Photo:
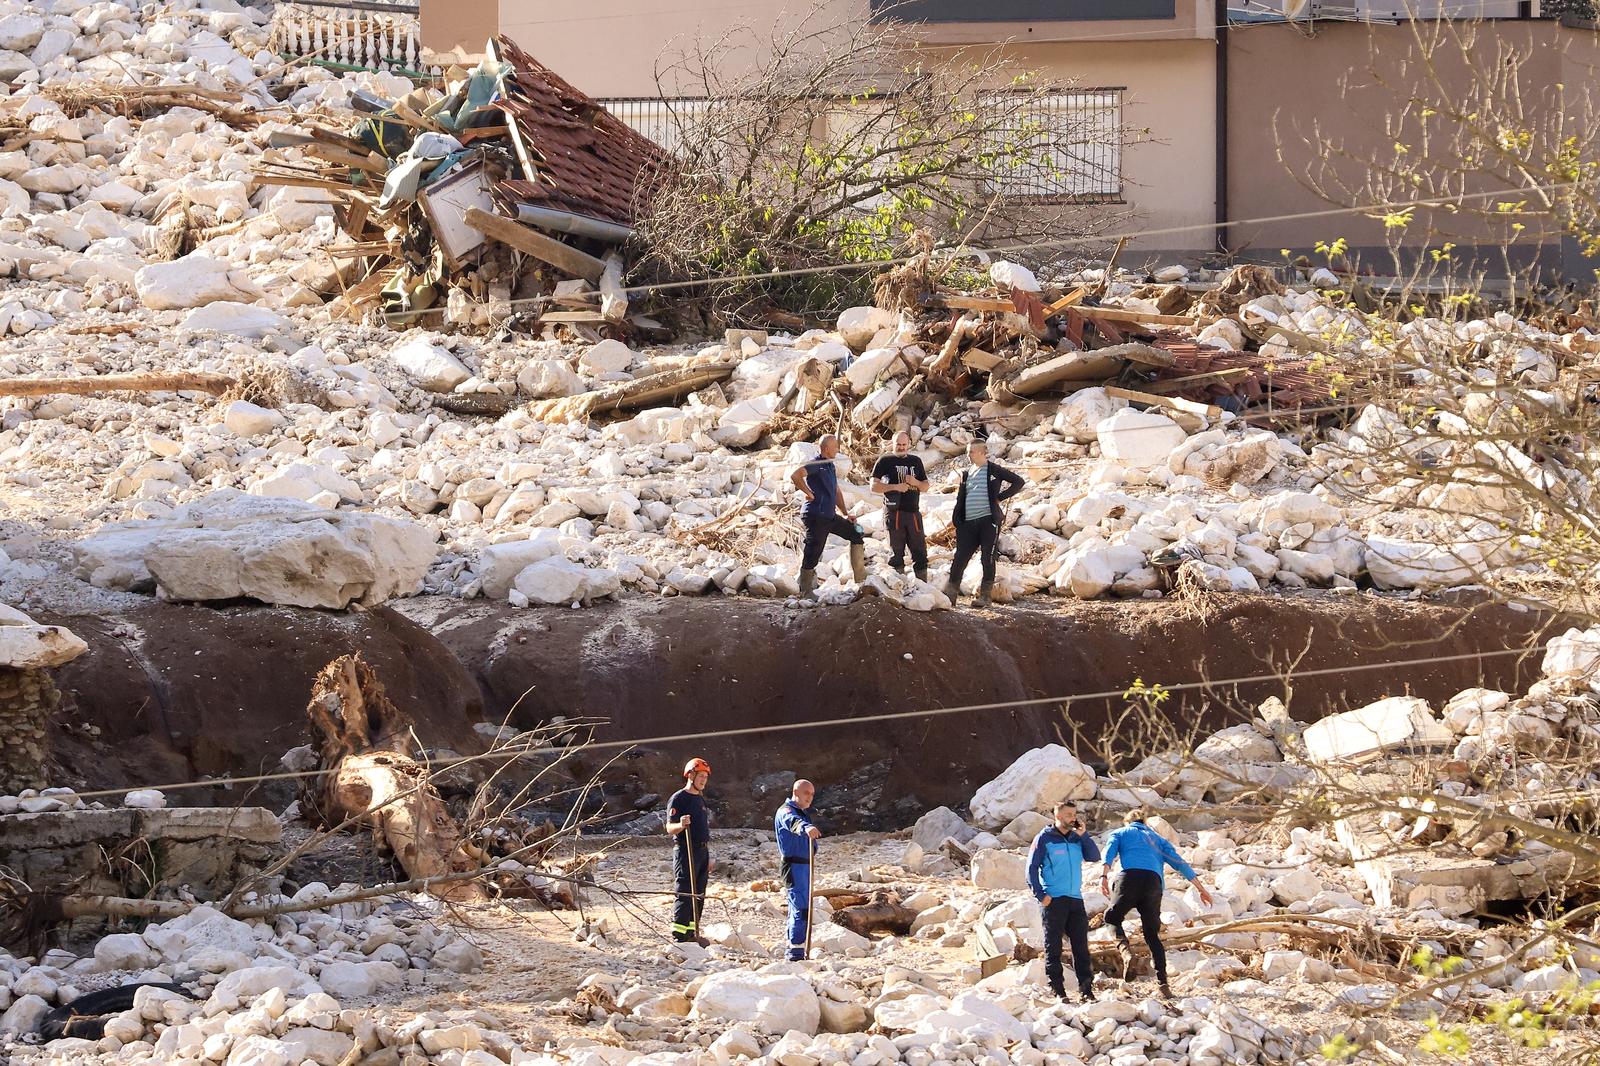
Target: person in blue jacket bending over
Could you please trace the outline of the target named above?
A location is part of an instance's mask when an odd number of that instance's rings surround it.
[[[1062,952],[1063,933],[1070,943],[1073,968],[1081,995],[1086,1001],[1092,998],[1092,973],[1088,941],[1088,917],[1082,896],[1082,863],[1100,861],[1100,852],[1091,836],[1087,834],[1073,801],[1060,801],[1053,809],[1054,822],[1038,833],[1031,846],[1027,870],[1029,884],[1036,899],[1040,902],[1044,932],[1046,974],[1052,991],[1059,997],[1065,998]]]
[[[789,914],[787,928],[787,959],[791,961],[806,959],[809,936],[811,893],[811,860],[821,831],[814,823],[811,808],[816,789],[809,780],[799,779],[794,784],[791,796],[776,812],[774,826],[782,863],[782,875],[787,897]]]
[[[1120,859],[1123,869],[1116,895],[1105,915],[1104,923],[1114,931],[1121,951],[1125,976],[1132,957],[1130,946],[1122,927],[1122,921],[1130,910],[1138,910],[1143,932],[1163,995],[1171,997],[1164,947],[1160,939],[1162,898],[1164,890],[1163,868],[1169,865],[1183,874],[1197,889],[1201,900],[1209,907],[1213,898],[1194,869],[1182,858],[1172,844],[1146,824],[1144,810],[1136,807],[1125,816],[1125,824],[1107,837],[1101,891],[1109,895],[1109,874],[1113,863]]]

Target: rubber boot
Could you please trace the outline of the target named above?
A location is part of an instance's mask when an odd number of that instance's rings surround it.
[[[985,582],[980,584],[975,601],[975,606],[982,608],[988,608],[991,604],[991,595],[992,583]]]
[[[812,599],[816,582],[816,571],[812,569],[800,570],[798,596],[803,599]]]
[[[849,551],[849,557],[854,581],[858,584],[864,583],[867,579],[867,571],[865,561],[865,544],[851,544]]]
[[[945,595],[950,601],[953,607],[957,604],[959,599],[960,591],[959,583],[952,579],[948,581],[944,587],[943,591]]]
[[[918,581],[926,583],[928,579],[928,571],[927,567],[923,566],[914,568],[914,576]]]

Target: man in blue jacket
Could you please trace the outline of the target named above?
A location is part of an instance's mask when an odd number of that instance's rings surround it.
[[[786,891],[789,911],[787,930],[787,960],[798,961],[806,958],[809,937],[811,894],[811,861],[815,852],[815,842],[822,833],[814,823],[811,809],[816,787],[810,782],[801,778],[794,783],[791,796],[776,812],[774,826],[782,864],[782,876]]]
[[[1146,824],[1144,810],[1136,807],[1125,816],[1125,825],[1109,835],[1105,852],[1101,891],[1109,895],[1109,874],[1112,864],[1120,859],[1124,868],[1115,897],[1103,920],[1115,933],[1122,955],[1125,973],[1131,958],[1131,948],[1122,927],[1122,921],[1130,910],[1138,910],[1144,938],[1149,949],[1162,994],[1171,996],[1164,947],[1160,939],[1162,898],[1164,890],[1163,866],[1175,868],[1195,885],[1202,901],[1209,907],[1213,898],[1194,869],[1184,861],[1172,844]]]
[[[1082,896],[1082,865],[1084,861],[1099,861],[1101,852],[1085,830],[1074,803],[1063,800],[1055,805],[1053,824],[1042,829],[1031,844],[1028,865],[1028,880],[1034,896],[1040,901],[1044,931],[1046,973],[1051,989],[1059,997],[1065,997],[1062,952],[1063,933],[1070,940],[1073,968],[1081,995],[1086,1001],[1092,998],[1092,973],[1088,942],[1088,918]]]

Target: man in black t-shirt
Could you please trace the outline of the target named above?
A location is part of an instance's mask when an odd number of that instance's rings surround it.
[[[703,794],[709,779],[710,766],[704,759],[694,758],[686,765],[683,774],[687,784],[670,798],[665,826],[667,833],[674,838],[673,867],[676,889],[672,928],[674,940],[681,942],[692,941],[706,947],[709,942],[700,935],[700,921],[710,869],[709,846],[709,817]]]
[[[909,545],[912,557],[914,574],[918,580],[927,581],[928,560],[920,506],[920,493],[929,489],[924,465],[920,457],[910,452],[911,439],[907,432],[901,430],[894,439],[894,453],[879,458],[872,471],[872,491],[885,497],[886,508],[885,521],[891,549],[890,565],[898,573],[903,573],[905,552]]]

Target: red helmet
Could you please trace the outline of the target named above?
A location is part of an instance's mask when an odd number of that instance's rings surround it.
[[[708,775],[711,773],[711,765],[703,759],[698,757],[689,761],[684,767],[683,776],[686,778],[690,778],[698,773],[704,773]]]

